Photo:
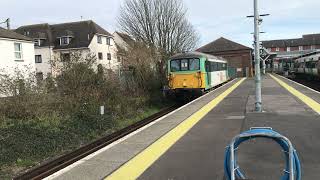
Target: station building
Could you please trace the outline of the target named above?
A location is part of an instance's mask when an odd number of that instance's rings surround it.
[[[272,58],[267,60],[272,64],[273,71],[282,71],[283,67],[284,66],[288,66],[288,68],[293,68],[294,64],[293,62],[295,58],[296,58],[302,55],[310,53],[316,51],[320,51],[320,34],[306,34],[308,35],[303,35],[302,38],[288,39],[270,40],[266,41],[262,41],[262,46],[268,50],[270,52],[276,55]]]
[[[249,77],[253,75],[253,59],[252,55],[253,49],[225,38],[222,37],[201,47],[197,49],[197,51],[213,55],[222,57],[226,59],[231,67],[235,67],[237,70],[237,76],[240,77]]]

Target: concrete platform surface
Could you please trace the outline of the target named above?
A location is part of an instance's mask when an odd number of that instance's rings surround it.
[[[242,84],[204,118],[197,124],[138,178],[141,179],[211,179],[220,180],[224,179],[223,166],[225,148],[234,136],[252,127],[271,127],[275,130],[288,137],[293,143],[299,154],[302,165],[302,177],[306,180],[311,180],[320,179],[320,157],[318,154],[320,151],[320,116],[305,104],[282,87],[269,76],[264,76],[263,81],[262,94],[264,113],[253,113],[254,105],[254,80],[249,79]],[[279,179],[283,173],[284,165],[284,157],[283,153],[278,145],[271,140],[257,139],[245,143],[240,146],[238,154],[240,167],[246,174],[248,178],[263,180],[274,180]],[[300,86],[299,88],[310,95],[318,97],[317,93],[306,91]]]

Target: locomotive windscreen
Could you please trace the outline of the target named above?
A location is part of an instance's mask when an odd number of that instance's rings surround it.
[[[200,60],[197,58],[191,58],[189,59],[179,59],[171,60],[170,63],[170,68],[171,72],[182,71],[193,71],[200,70]]]

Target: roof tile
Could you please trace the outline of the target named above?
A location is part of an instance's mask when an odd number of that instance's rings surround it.
[[[0,27],[0,38],[4,38],[13,39],[21,40],[32,41],[32,39],[30,38],[15,32],[10,30],[5,29]]]
[[[197,49],[197,51],[207,53],[211,53],[220,52],[229,51],[246,50],[250,50],[252,49],[248,47],[235,42],[222,37]]]

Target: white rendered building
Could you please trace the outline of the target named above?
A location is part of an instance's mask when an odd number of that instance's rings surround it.
[[[0,74],[9,75],[13,75],[15,70],[21,71],[25,71],[27,70],[31,72],[35,70],[34,53],[34,47],[32,39],[22,35],[6,29],[0,28]]]
[[[83,57],[90,55],[94,55],[97,60],[96,65],[101,64],[104,68],[114,70],[119,69],[120,64],[117,59],[117,48],[114,42],[112,35],[93,21],[89,20],[90,21],[83,21],[66,23],[49,25],[50,24],[38,24],[19,27],[16,31],[17,32],[33,39],[35,44],[35,59],[37,75],[45,77],[51,74],[55,75],[59,71],[56,67],[52,65],[52,62],[63,61],[68,61],[73,53],[81,53]]]

